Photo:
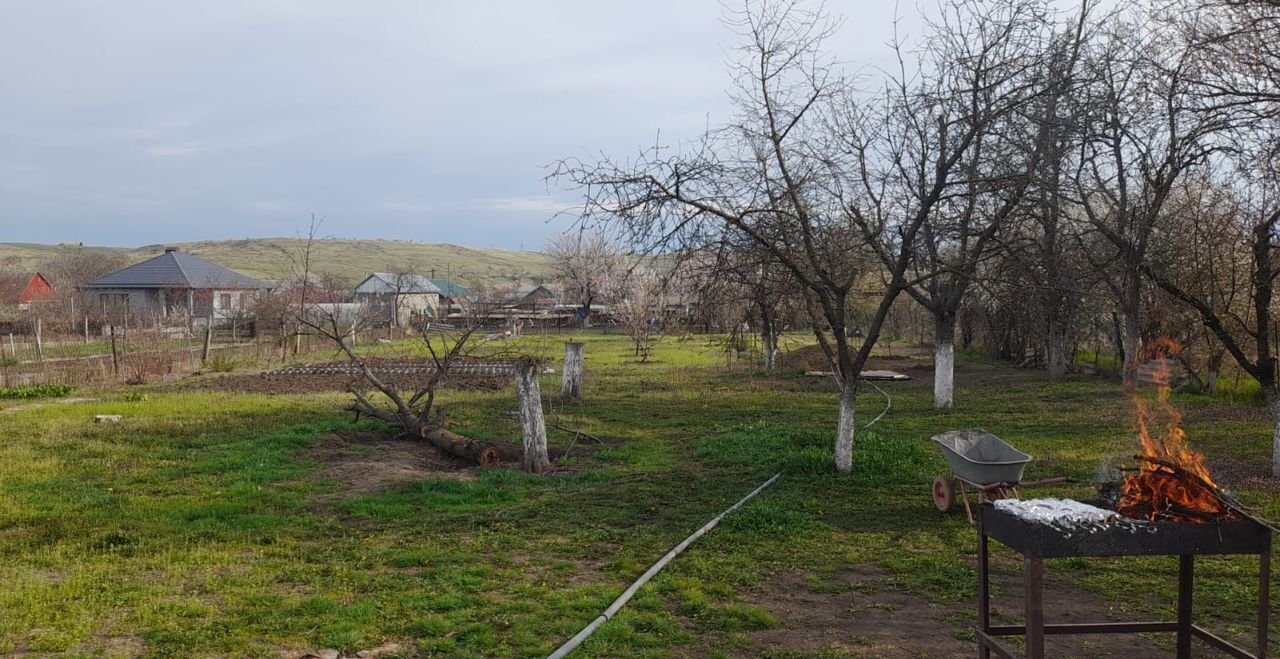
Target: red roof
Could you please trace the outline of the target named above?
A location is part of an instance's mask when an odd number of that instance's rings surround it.
[[[47,279],[37,272],[0,272],[0,304],[19,304],[52,299],[55,295],[55,291]]]

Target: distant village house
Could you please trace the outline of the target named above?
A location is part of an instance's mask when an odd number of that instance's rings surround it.
[[[447,280],[433,279],[417,274],[374,272],[353,289],[355,302],[365,306],[373,320],[382,320],[394,326],[405,327],[414,325],[421,318],[441,318],[452,312],[461,312],[470,294],[468,290]]]
[[[209,262],[175,248],[166,248],[163,254],[98,278],[79,287],[86,297],[86,303],[107,315],[122,314],[168,316],[174,314],[221,319],[231,318],[246,311],[257,293],[272,288],[269,284]]]
[[[523,312],[537,312],[546,313],[555,310],[558,302],[556,293],[545,286],[541,285],[528,284],[519,286],[512,294],[507,297],[505,306]]]

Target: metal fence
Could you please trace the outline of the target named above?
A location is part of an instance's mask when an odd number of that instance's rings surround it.
[[[48,384],[65,384],[75,386],[123,382],[142,383],[174,378],[200,371],[239,368],[279,368],[309,353],[333,352],[333,344],[320,337],[285,333],[278,323],[261,323],[252,318],[210,324],[206,319],[86,316],[55,318],[21,314],[0,320],[0,387]],[[357,335],[358,342],[366,344],[403,338],[404,333],[393,328]]]

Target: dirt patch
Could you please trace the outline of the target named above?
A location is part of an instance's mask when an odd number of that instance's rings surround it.
[[[915,658],[971,656],[975,654],[976,605],[972,600],[955,603],[941,603],[907,592],[896,584],[891,573],[877,566],[863,565],[818,580],[790,572],[775,577],[751,602],[765,607],[779,619],[777,627],[748,634],[749,644],[738,656],[758,656],[770,650],[785,649],[816,654],[825,651],[843,652],[855,657]],[[1125,657],[1129,659],[1168,657],[1171,651],[1148,638],[1134,635],[1080,636],[1048,636],[1046,647],[1048,657]],[[1123,619],[1127,615],[1100,597],[1051,581],[1046,587],[1046,621],[1066,623]],[[1021,620],[1021,576],[993,574],[993,623],[1016,624]]]
[[[464,460],[445,455],[424,442],[397,438],[370,432],[343,431],[328,434],[319,438],[306,449],[306,457],[319,461],[323,466],[315,478],[342,483],[339,491],[318,497],[322,499],[334,499],[379,492],[401,483],[444,478],[462,480],[476,479],[476,466]]]
[[[884,354],[878,350],[868,361],[864,370],[894,370],[898,371],[918,367],[931,369],[931,363],[921,365],[916,363],[918,357],[927,356],[921,349],[895,346],[892,354]],[[783,368],[811,371],[831,371],[831,364],[819,345],[810,345],[779,355],[780,364]]]
[[[370,389],[361,376],[341,373],[332,374],[282,375],[263,372],[255,373],[192,376],[193,378],[175,385],[172,389],[180,391],[203,391],[258,394],[294,394],[340,392],[349,391],[353,385],[362,390]],[[446,378],[442,386],[443,389],[466,390],[501,390],[511,386],[511,379],[506,377],[457,375]],[[379,379],[400,391],[414,391],[425,383],[429,375],[424,373],[392,374],[379,373]],[[397,364],[428,364],[427,360],[415,360],[396,359]],[[336,366],[348,366],[347,361],[310,365],[315,367]]]

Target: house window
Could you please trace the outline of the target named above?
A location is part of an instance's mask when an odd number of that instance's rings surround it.
[[[220,293],[219,296],[219,304],[220,308],[225,309],[230,309],[232,306],[232,295],[229,293]]]
[[[114,312],[116,313],[128,311],[129,293],[120,294],[102,293],[99,296],[103,311],[103,313]]]

